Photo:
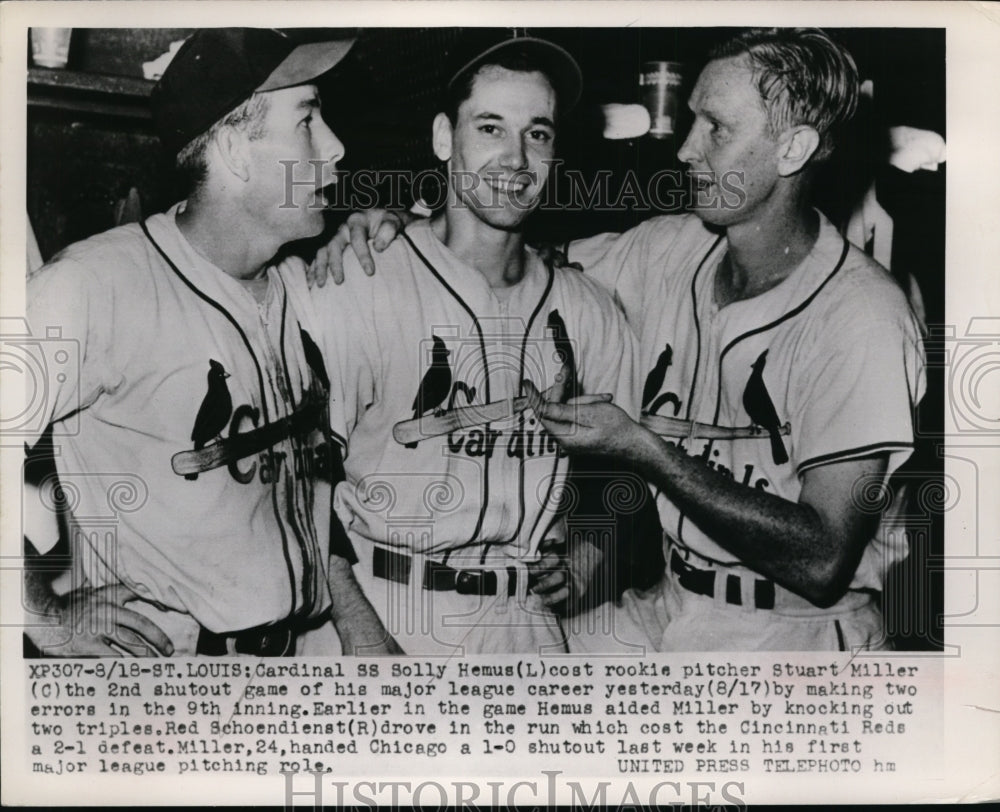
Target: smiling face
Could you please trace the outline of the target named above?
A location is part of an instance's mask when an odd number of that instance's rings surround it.
[[[284,243],[317,235],[324,227],[323,211],[325,204],[321,189],[335,181],[336,162],[344,155],[344,146],[323,120],[317,88],[312,84],[267,92],[269,104],[261,137],[248,140],[246,146],[248,180],[243,198],[244,208],[263,233]]]
[[[517,230],[537,204],[549,174],[554,153],[556,94],[547,78],[540,72],[522,72],[491,65],[481,68],[474,79],[469,97],[459,105],[454,125],[443,112],[434,121],[434,149],[438,158],[448,162],[450,178],[449,206],[456,216],[468,216],[489,227],[510,231]]]
[[[704,221],[721,226],[729,226],[766,216],[780,176],[779,167],[782,144],[770,131],[768,118],[747,58],[740,56],[712,61],[702,70],[688,104],[695,116],[691,131],[677,156],[690,166],[694,188],[693,210]]]

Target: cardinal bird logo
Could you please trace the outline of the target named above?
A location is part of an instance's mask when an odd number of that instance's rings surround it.
[[[322,384],[325,392],[330,392],[330,382],[323,359],[321,352],[307,331],[300,327],[300,336],[306,361],[310,369],[315,380]]]
[[[743,405],[752,422],[766,430],[770,437],[773,461],[778,465],[787,463],[789,458],[780,435],[781,423],[772,400],[763,381],[763,371],[768,350],[764,350],[751,366],[753,371],[748,381],[743,394]]]
[[[443,340],[436,335],[432,335],[431,363],[421,381],[411,407],[413,411],[413,420],[418,418],[433,410],[435,414],[440,414],[444,411],[440,408],[451,395],[452,381],[452,374],[448,359],[450,354]],[[407,443],[405,447],[414,449],[418,443]]]
[[[232,413],[232,399],[225,379],[230,377],[220,362],[210,359],[209,363],[210,367],[207,376],[207,390],[196,417],[191,437],[196,451],[201,449],[211,441],[220,439],[221,433],[230,420]],[[186,478],[192,480],[197,479],[197,474],[187,474]]]
[[[667,371],[672,363],[673,350],[668,342],[646,379],[642,395],[642,411],[651,414],[657,414],[659,408],[668,402],[673,403],[675,416],[679,413],[681,404],[677,395],[671,391],[656,397],[663,385]]]
[[[568,380],[564,381],[563,400],[567,400],[580,394],[573,347],[565,323],[556,308],[550,312],[547,322],[547,327],[551,332],[556,351],[556,355],[563,369],[568,375]]]

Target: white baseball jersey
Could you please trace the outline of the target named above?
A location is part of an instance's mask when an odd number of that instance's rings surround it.
[[[326,419],[325,375],[304,351],[302,309],[304,278],[286,279],[269,269],[267,299],[260,307],[248,289],[200,256],[177,230],[175,209],[147,219],[148,236],[138,224],[123,226],[71,246],[28,281],[28,317],[36,337],[57,328],[60,338],[39,341],[49,371],[47,417],[60,422],[81,406],[75,433],[57,432],[57,467],[86,547],[80,551],[89,584],[97,586],[121,582],[155,605],[188,614],[213,632],[236,631],[298,615],[314,616],[329,605],[326,568],[329,499],[318,505],[312,479],[328,466],[322,421]],[[56,354],[67,346],[78,348],[80,365],[61,363]]]
[[[616,293],[639,340],[639,382],[646,383],[641,410],[725,427],[768,426],[779,431],[750,439],[679,441],[689,454],[702,457],[711,468],[746,485],[798,502],[802,473],[816,466],[886,452],[890,476],[911,453],[913,442],[912,412],[924,389],[919,327],[900,289],[884,269],[844,240],[824,216],[814,250],[786,280],[761,295],[718,308],[713,295],[716,270],[727,249],[725,238],[710,231],[695,215],[656,217],[621,235],[604,235],[572,243],[568,255]],[[669,499],[660,494],[657,503],[667,540],[691,550],[708,563],[735,567],[741,563],[687,518]],[[905,538],[900,534],[876,534],[864,552],[850,587],[881,589],[886,569],[907,554]]]
[[[623,316],[602,286],[575,271],[549,270],[533,251],[526,249],[526,272],[520,283],[504,290],[493,290],[483,275],[457,258],[433,233],[429,221],[414,224],[377,259],[378,271],[368,279],[350,256],[344,286],[326,285],[317,301],[331,359],[341,376],[340,402],[334,393],[332,425],[347,438],[346,481],[336,489],[335,506],[357,548],[365,570],[373,543],[406,554],[419,554],[456,567],[499,566],[538,560],[540,544],[565,532],[558,515],[569,463],[565,454],[529,410],[423,439],[409,447],[392,436],[395,424],[422,419],[429,428],[437,415],[465,407],[509,402],[521,394],[521,380],[530,380],[543,392],[569,370],[581,393],[609,392],[628,411],[635,414],[631,390],[633,339]],[[378,596],[370,596],[392,632],[397,632]],[[470,651],[481,645],[464,640]],[[363,571],[358,578],[371,591]]]
[[[365,538],[409,550],[444,554],[462,545],[499,546],[516,558],[533,559],[553,524],[568,463],[564,453],[528,410],[503,419],[425,439],[410,448],[392,438],[396,423],[461,407],[508,401],[521,395],[521,380],[531,380],[542,392],[554,384],[563,367],[553,318],[565,325],[581,393],[609,392],[627,411],[634,412],[631,390],[633,346],[629,327],[609,296],[598,284],[573,271],[552,271],[528,248],[524,280],[510,288],[496,292],[479,272],[465,265],[435,237],[427,221],[410,226],[403,236],[377,257],[379,269],[373,278],[365,277],[350,256],[344,285],[323,287],[318,311],[328,321],[327,344],[342,377],[342,401],[333,404],[332,426],[347,438],[345,464],[349,487],[338,487],[338,496],[352,516],[352,531]],[[394,534],[393,522],[418,517],[431,520],[427,532],[403,537]],[[424,410],[414,409],[418,394],[422,393]]]

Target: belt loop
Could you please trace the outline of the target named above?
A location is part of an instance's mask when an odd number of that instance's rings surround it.
[[[517,606],[522,606],[527,602],[528,570],[525,562],[520,559],[514,559],[506,567],[505,572],[507,577],[502,594],[505,601],[513,598]]]
[[[433,563],[429,558],[422,553],[411,552],[411,564],[409,586],[412,590],[416,590],[413,594],[419,595],[423,587],[423,583],[425,570],[428,565]]]
[[[490,570],[495,574],[496,584],[496,591],[495,591],[497,602],[500,607],[506,607],[509,601],[509,591],[508,586],[510,582],[511,573],[506,567],[500,567],[494,570]]]
[[[757,610],[757,600],[755,590],[756,578],[751,574],[742,573],[739,575],[740,583],[740,593],[744,610],[749,612]]]
[[[713,600],[716,605],[725,608],[731,605],[728,599],[729,595],[728,581],[726,575],[723,571],[709,568],[705,569],[698,567],[694,567],[698,572],[707,574],[714,579],[713,586]]]

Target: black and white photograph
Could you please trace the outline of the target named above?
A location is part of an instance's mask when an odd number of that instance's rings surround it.
[[[3,743],[5,804],[169,804],[697,807],[816,801],[983,801],[998,798],[998,517],[993,503],[1000,418],[1000,340],[995,133],[1000,109],[988,88],[1000,61],[1000,16],[969,4],[786,3],[6,3],[3,7],[2,259]]]

